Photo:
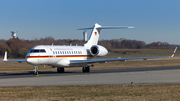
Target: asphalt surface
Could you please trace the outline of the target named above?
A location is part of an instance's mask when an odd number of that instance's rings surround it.
[[[0,85],[1,87],[10,86],[40,86],[59,85],[92,85],[111,84],[117,84],[130,85],[133,81],[134,85],[145,84],[163,84],[180,83],[180,66],[169,66],[167,67],[155,67],[135,68],[115,69],[107,69],[95,70],[91,70],[90,73],[82,73],[82,71],[65,71],[65,73],[58,73],[55,71],[43,72],[39,72],[39,76],[35,76],[34,77],[33,72],[25,73],[14,73],[10,74],[0,73]]]

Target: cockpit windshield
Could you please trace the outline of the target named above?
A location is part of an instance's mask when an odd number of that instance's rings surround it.
[[[46,53],[45,49],[32,49],[31,51],[30,49],[30,53]]]

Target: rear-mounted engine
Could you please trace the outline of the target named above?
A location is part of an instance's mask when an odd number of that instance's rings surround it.
[[[95,45],[91,47],[90,50],[91,55],[96,56],[105,56],[108,52],[108,50],[104,47],[99,45]]]

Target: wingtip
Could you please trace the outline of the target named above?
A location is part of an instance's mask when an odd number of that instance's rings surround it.
[[[130,28],[134,28],[134,26],[129,26],[131,27],[127,27]]]
[[[8,61],[7,58],[7,52],[6,50],[4,56],[3,61]]]
[[[176,47],[171,57],[171,58],[174,57],[175,53],[177,49],[177,47]]]

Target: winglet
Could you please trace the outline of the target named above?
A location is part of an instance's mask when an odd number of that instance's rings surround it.
[[[8,61],[7,58],[7,51],[5,51],[5,53],[3,61]]]
[[[176,47],[171,57],[174,57],[175,53],[177,49],[177,47]]]

